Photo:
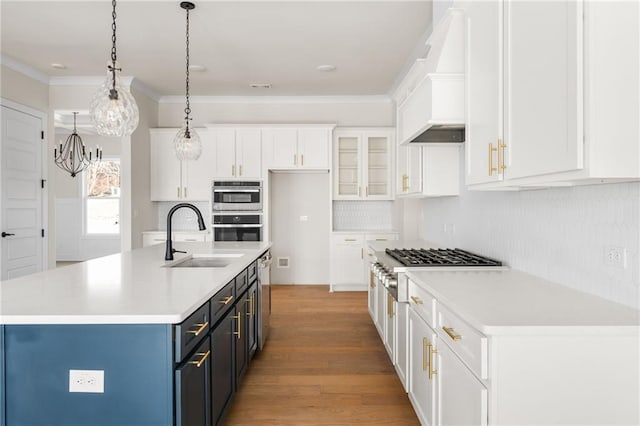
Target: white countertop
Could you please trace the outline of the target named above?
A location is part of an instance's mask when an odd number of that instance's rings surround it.
[[[502,271],[433,271],[407,272],[407,276],[434,296],[438,303],[447,307],[476,329],[487,335],[510,334],[560,334],[570,332],[631,334],[637,336],[640,331],[640,311],[591,295],[515,270]]]
[[[174,249],[187,251],[187,254],[175,253],[176,260],[189,255],[203,254],[232,253],[243,254],[224,268],[165,268],[164,254],[165,246],[161,244],[92,260],[0,282],[0,324],[121,324],[144,323],[180,323],[270,247],[271,242],[173,242]]]

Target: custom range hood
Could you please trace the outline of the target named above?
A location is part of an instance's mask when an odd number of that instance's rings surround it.
[[[425,44],[430,48],[426,58],[418,59],[407,75],[404,91],[405,95],[398,103],[398,120],[400,145],[428,143],[460,143],[465,141],[465,93],[464,89],[465,79],[464,69],[465,35],[465,22],[462,10],[453,8],[448,10]]]

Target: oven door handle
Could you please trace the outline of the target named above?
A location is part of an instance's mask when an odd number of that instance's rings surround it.
[[[216,192],[228,193],[229,192],[242,192],[259,193],[260,191],[260,189],[219,189],[217,188],[213,190],[214,194]]]
[[[263,224],[213,224],[212,227],[215,228],[259,228],[263,227]]]

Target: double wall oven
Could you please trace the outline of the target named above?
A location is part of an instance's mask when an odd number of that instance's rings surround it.
[[[212,224],[214,241],[262,241],[263,237],[262,206],[262,183],[258,181],[214,181],[212,185]]]

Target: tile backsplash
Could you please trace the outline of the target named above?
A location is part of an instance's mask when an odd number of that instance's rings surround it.
[[[183,231],[198,230],[197,217],[195,213],[190,208],[182,208],[175,212],[172,219],[172,229],[178,231]],[[167,219],[167,215],[170,209],[178,203],[176,202],[158,202],[158,207],[157,230],[166,230]],[[211,229],[211,214],[208,200],[200,202],[189,202],[198,208],[203,216],[207,229]]]
[[[640,309],[640,183],[635,182],[511,192],[462,191],[459,197],[423,200],[421,207],[420,232],[422,237],[443,245],[460,247],[502,260],[512,267],[579,290]],[[605,260],[605,252],[612,247],[626,249],[626,268],[608,265]]]
[[[333,231],[378,230],[389,230],[393,228],[393,201],[333,201]]]

